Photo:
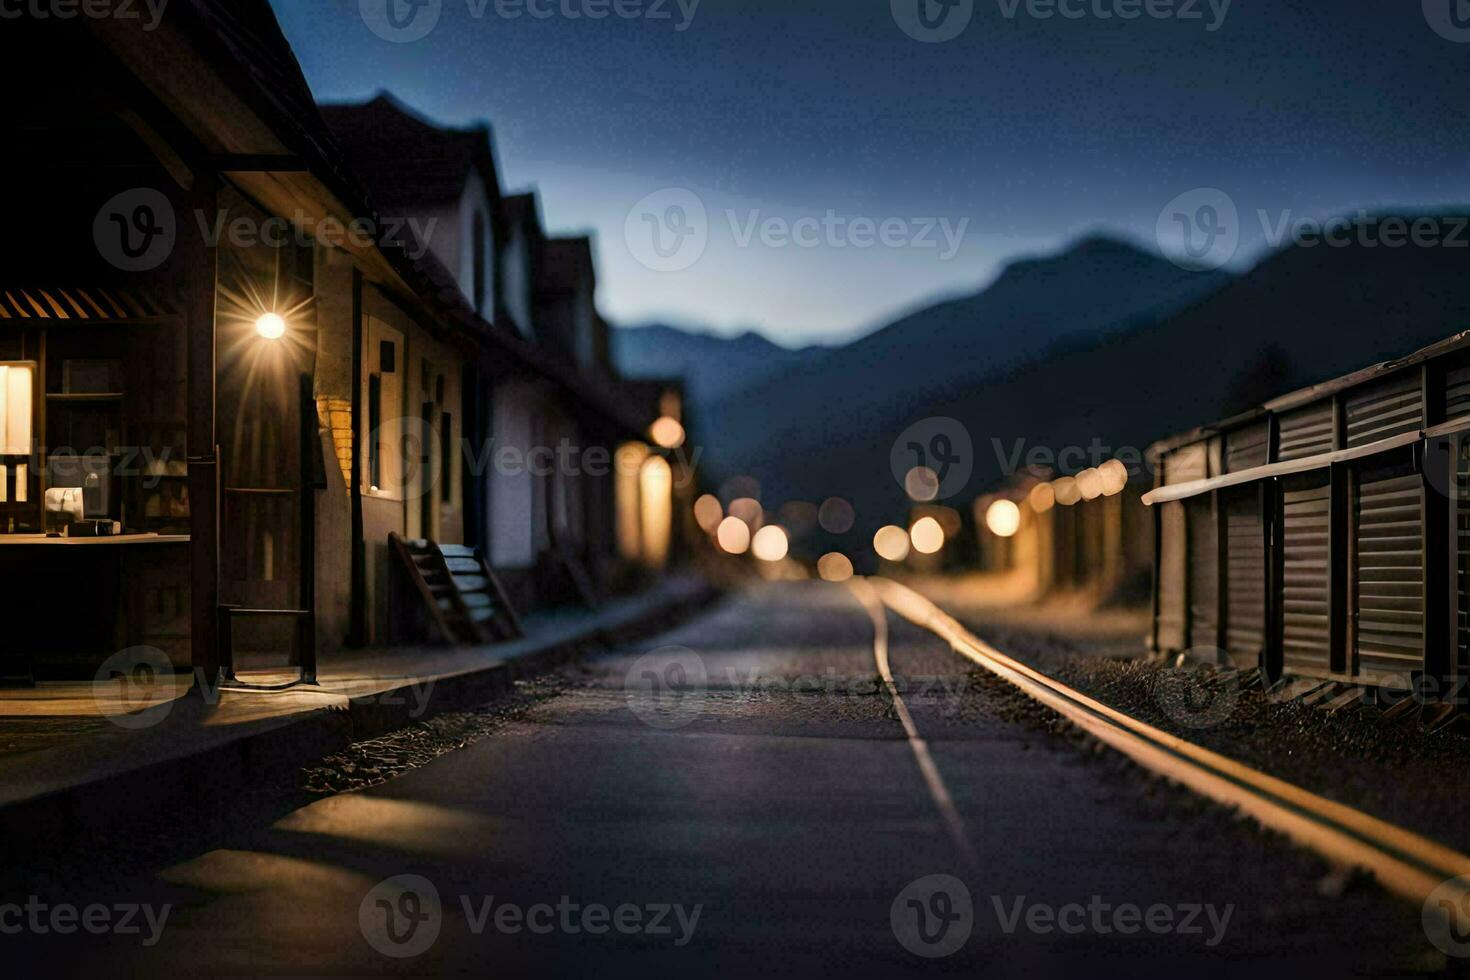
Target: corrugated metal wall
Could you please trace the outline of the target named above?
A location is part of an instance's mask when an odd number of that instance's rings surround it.
[[[1333,449],[1334,418],[1333,405],[1329,399],[1283,414],[1279,422],[1279,438],[1278,461],[1285,461],[1307,457],[1329,452]]]
[[[1182,650],[1185,646],[1185,583],[1187,562],[1186,547],[1186,526],[1184,506],[1180,501],[1161,504],[1159,517],[1160,541],[1157,646],[1162,650]]]
[[[1356,676],[1366,678],[1397,674],[1407,680],[1408,673],[1422,664],[1424,648],[1423,486],[1419,474],[1411,472],[1392,475],[1364,474],[1357,482],[1354,511],[1355,562],[1354,589]]]
[[[1264,465],[1268,462],[1269,426],[1264,420],[1235,430],[1225,435],[1225,457],[1226,471],[1232,473]]]
[[[1454,538],[1456,613],[1456,630],[1455,643],[1458,670],[1463,673],[1470,667],[1470,435],[1462,435],[1457,439],[1454,456],[1455,478],[1455,503],[1453,532]]]
[[[1199,648],[1215,648],[1218,644],[1217,624],[1218,612],[1219,547],[1212,497],[1208,494],[1188,500],[1185,504],[1188,538],[1189,568],[1189,646]]]
[[[1284,490],[1282,496],[1282,657],[1285,668],[1321,673],[1330,669],[1330,595],[1329,591],[1330,515],[1330,488],[1324,479],[1320,485]]]
[[[1346,444],[1350,449],[1420,429],[1423,424],[1422,393],[1419,370],[1413,370],[1406,373],[1349,393],[1344,399],[1344,410],[1346,418]]]
[[[1224,497],[1227,566],[1226,595],[1227,608],[1225,645],[1236,666],[1244,670],[1259,665],[1266,638],[1266,544],[1259,490],[1253,486]]]

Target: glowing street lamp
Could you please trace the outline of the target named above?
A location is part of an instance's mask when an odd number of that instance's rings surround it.
[[[261,315],[255,322],[255,328],[258,335],[267,340],[278,340],[286,333],[286,324],[284,319],[279,315],[273,312],[268,312]]]

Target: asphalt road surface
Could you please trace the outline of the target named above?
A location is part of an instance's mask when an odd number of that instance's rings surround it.
[[[564,688],[487,738],[374,787],[323,799],[208,852],[157,870],[107,898],[139,904],[132,933],[26,935],[53,970],[90,968],[94,975],[373,975],[586,976],[1286,976],[1308,971],[1421,973],[1444,965],[1419,928],[1419,911],[1330,869],[1279,841],[1052,729],[931,636],[889,616],[878,626],[851,586],[778,583],[732,598],[656,641],[590,661],[568,675]],[[884,631],[901,709],[879,680],[874,637]]]

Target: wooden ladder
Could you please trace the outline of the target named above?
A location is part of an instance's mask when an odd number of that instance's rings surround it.
[[[465,545],[441,545],[425,539],[406,539],[396,533],[390,533],[390,545],[418,595],[442,642],[453,644],[484,644],[512,639],[523,635],[522,624],[498,579],[476,550]]]

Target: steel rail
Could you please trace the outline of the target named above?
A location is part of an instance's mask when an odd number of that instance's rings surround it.
[[[1241,812],[1333,862],[1369,871],[1387,890],[1422,903],[1433,893],[1463,902],[1470,898],[1470,858],[1448,847],[1346,805],[1338,803],[1154,727],[1098,701],[994,649],[917,592],[893,580],[877,577],[870,580],[884,603],[898,615],[946,640],[956,652],[1015,686],[1146,769]]]

